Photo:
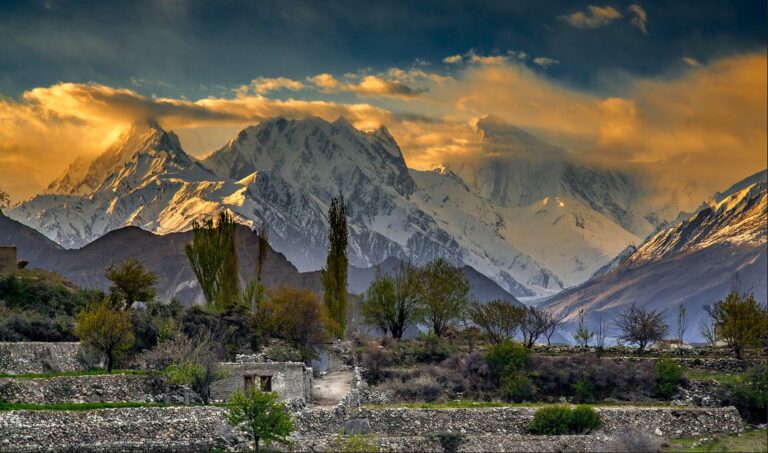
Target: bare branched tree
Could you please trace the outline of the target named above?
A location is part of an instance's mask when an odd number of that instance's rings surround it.
[[[620,313],[616,323],[620,333],[619,337],[628,343],[637,345],[639,354],[643,353],[647,345],[656,341],[662,340],[668,332],[668,326],[664,321],[664,313],[649,309],[647,310],[632,304],[629,308]]]

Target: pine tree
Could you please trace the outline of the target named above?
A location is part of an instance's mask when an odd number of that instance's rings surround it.
[[[346,207],[342,195],[332,198],[328,214],[329,228],[329,245],[326,265],[322,272],[322,281],[324,289],[324,302],[329,316],[335,325],[330,328],[337,338],[343,338],[346,326],[347,296],[347,276],[348,260],[347,253],[348,237]]]

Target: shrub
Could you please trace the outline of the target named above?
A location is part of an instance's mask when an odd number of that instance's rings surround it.
[[[594,409],[589,406],[581,405],[572,410],[570,406],[557,405],[542,408],[537,410],[531,423],[530,428],[531,433],[542,435],[585,434],[597,429],[601,424],[601,420],[599,415]]]
[[[587,388],[579,388],[577,382],[584,381],[591,385],[592,395],[595,400],[612,397],[624,400],[633,395],[653,396],[656,389],[656,378],[653,363],[648,361],[621,363],[608,359],[602,359],[589,355],[574,355],[576,356],[554,357],[534,356],[530,358],[528,368],[539,395],[557,398],[561,396],[577,396],[577,389],[582,392]],[[580,392],[578,396],[585,397],[590,395]]]
[[[368,384],[371,385],[381,382],[385,376],[384,367],[392,365],[393,361],[391,352],[374,341],[367,344],[361,355],[361,364],[365,371],[364,375]]]
[[[448,431],[446,432],[441,432],[437,433],[433,436],[438,442],[445,453],[453,453],[457,452],[460,445],[466,441],[465,437],[461,433],[457,433]]]
[[[755,367],[748,371],[740,381],[730,385],[731,402],[739,411],[742,416],[747,420],[754,423],[765,423],[767,418],[766,411],[768,407],[768,370],[764,367]]]
[[[537,410],[532,420],[529,428],[531,433],[541,435],[562,435],[568,433],[571,420],[571,416],[572,410],[567,406],[558,405],[541,408]]]
[[[510,341],[506,341],[493,346],[488,351],[485,358],[493,374],[499,378],[519,372],[524,368],[527,362],[529,350],[520,345]]]
[[[599,428],[601,424],[601,420],[600,416],[592,407],[584,405],[578,405],[572,412],[569,426],[570,432],[577,434],[586,434]]]
[[[683,378],[682,369],[676,362],[670,359],[662,358],[657,360],[654,367],[656,378],[656,395],[664,399],[668,399],[677,392],[678,389]]]
[[[334,442],[333,451],[341,453],[357,453],[378,452],[379,450],[378,446],[375,440],[372,436],[360,434],[354,434],[344,437],[343,432],[336,435]]]
[[[574,400],[579,403],[587,403],[595,401],[594,392],[592,384],[586,379],[579,379],[573,384],[574,396]]]
[[[413,353],[414,353],[416,361],[420,363],[434,363],[443,361],[451,355],[456,349],[454,342],[448,341],[431,333],[424,337],[420,344]]]
[[[514,402],[533,401],[536,392],[536,388],[528,377],[522,373],[518,372],[517,373],[504,377],[502,381],[503,396],[505,400]]]

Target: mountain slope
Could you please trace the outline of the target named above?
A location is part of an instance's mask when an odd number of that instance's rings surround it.
[[[647,240],[634,251],[628,250],[623,259],[614,269],[598,273],[587,282],[544,301],[542,305],[555,311],[569,314],[567,321],[574,322],[580,309],[584,309],[588,320],[593,323],[598,317],[613,319],[617,313],[633,303],[658,310],[666,310],[669,317],[678,304],[686,305],[690,326],[697,326],[704,315],[702,307],[724,297],[732,286],[734,275],[738,275],[741,287],[753,291],[758,300],[765,303],[768,291],[766,280],[768,269],[766,242],[768,235],[766,173],[761,172],[721,194],[717,194],[706,203],[705,207],[688,219],[658,233]],[[700,335],[695,327],[688,331],[689,340],[701,340]]]

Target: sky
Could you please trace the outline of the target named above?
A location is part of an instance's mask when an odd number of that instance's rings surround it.
[[[272,115],[346,117],[358,128],[371,129],[383,124],[394,134],[410,167],[425,169],[453,159],[482,157],[473,121],[490,113],[587,159],[619,168],[638,162],[666,162],[671,176],[711,180],[712,187],[721,187],[766,167],[767,3],[762,1],[426,1],[413,2],[295,1],[226,2],[163,0],[126,2],[0,1],[0,186],[17,202],[42,191],[75,158],[99,153],[134,121],[151,118],[178,133],[186,151],[201,158],[235,136],[238,130]]]

